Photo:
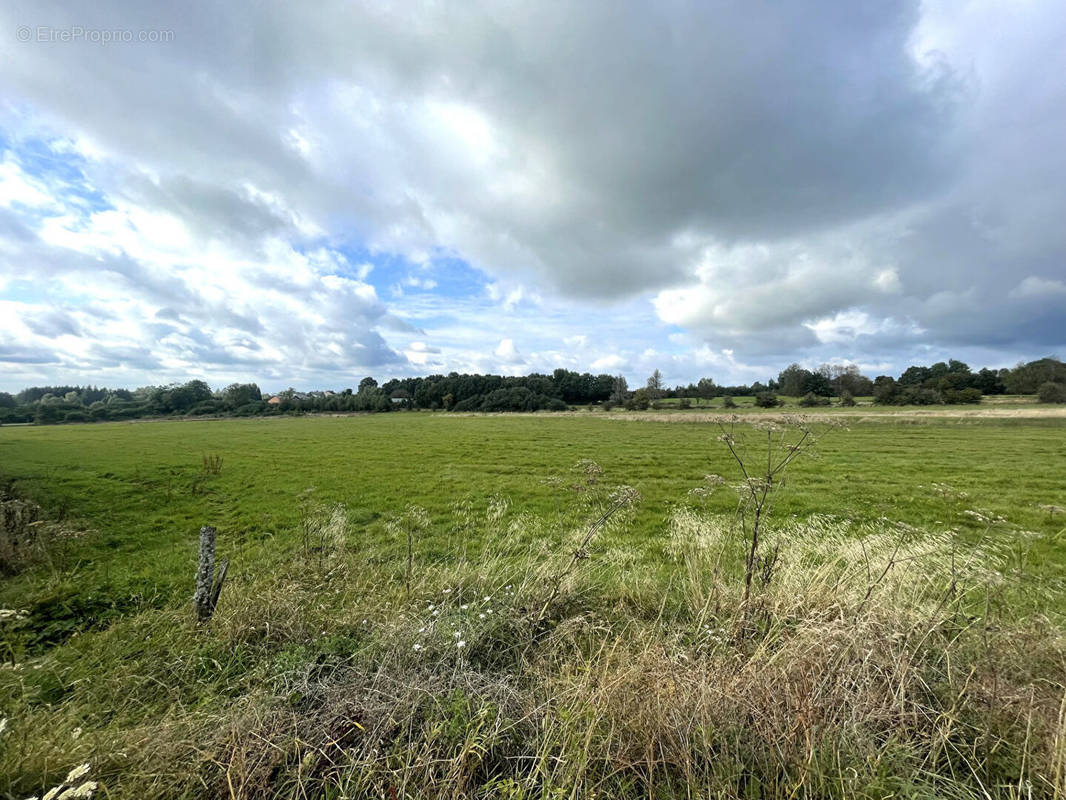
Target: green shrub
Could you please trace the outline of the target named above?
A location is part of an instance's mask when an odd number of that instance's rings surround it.
[[[723,407],[725,408],[732,409],[737,407],[737,405],[732,397],[726,394],[723,398]]]
[[[755,403],[758,407],[765,408],[772,408],[781,405],[781,402],[775,394],[771,392],[760,392],[755,397]]]
[[[944,403],[944,396],[938,391],[933,389],[908,386],[902,390],[892,403],[896,405],[936,405]]]
[[[856,406],[856,401],[850,391],[845,390],[841,392],[840,399],[840,406],[851,407]]]
[[[626,401],[625,406],[626,410],[647,410],[650,405],[650,398],[647,390],[642,388],[635,391],[631,397]]]
[[[812,392],[808,392],[799,400],[799,405],[806,407],[828,406],[830,402],[829,398],[817,395]]]
[[[952,404],[980,404],[983,395],[979,389],[970,387],[959,390],[946,390],[943,394],[946,402]]]
[[[1038,398],[1040,403],[1066,403],[1066,384],[1048,381],[1040,385],[1038,392]]]

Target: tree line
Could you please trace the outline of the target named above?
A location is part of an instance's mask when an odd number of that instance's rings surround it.
[[[671,388],[664,387],[662,372],[656,370],[643,386],[632,391],[623,375],[581,373],[559,368],[550,375],[536,373],[524,376],[451,374],[392,379],[380,384],[372,377],[364,377],[354,390],[300,392],[290,388],[275,395],[264,395],[256,383],[234,383],[215,391],[203,380],[134,389],[66,385],[31,387],[14,394],[0,392],[0,424],[106,421],[168,416],[252,416],[317,412],[383,412],[416,409],[468,412],[564,411],[576,406],[621,407],[638,410],[658,405],[666,398],[676,398],[682,407],[720,397],[727,408],[735,397],[753,397],[759,406],[779,405],[779,395],[800,398],[801,406],[828,405],[835,396],[844,405],[854,404],[856,397],[871,397],[875,403],[890,405],[977,403],[985,395],[1037,395],[1041,402],[1066,403],[1066,363],[1050,357],[1007,368],[971,370],[967,364],[953,359],[928,366],[910,366],[897,377],[882,375],[870,379],[854,365],[825,365],[812,370],[793,363],[765,383],[757,381],[749,385],[718,385],[710,378]]]

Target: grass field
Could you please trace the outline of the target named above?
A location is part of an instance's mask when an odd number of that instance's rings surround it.
[[[0,472],[11,494],[38,502],[48,517],[30,554],[12,561],[0,587],[0,607],[24,613],[1,622],[9,665],[0,675],[0,714],[10,721],[0,743],[0,790],[15,798],[46,790],[82,761],[113,797],[361,797],[1064,796],[1063,629],[1066,606],[1066,517],[1039,506],[1066,506],[1066,419],[980,415],[988,410],[941,409],[939,415],[874,414],[863,408],[831,414],[847,428],[818,423],[817,458],[799,458],[776,491],[765,536],[780,552],[752,606],[738,601],[744,535],[733,523],[740,471],[708,418],[680,413],[464,416],[410,412],[375,416],[155,422],[0,429]],[[198,630],[189,610],[199,527],[218,526],[220,555],[232,561],[217,616]],[[641,498],[612,517],[578,560],[570,554],[614,487],[625,483]],[[736,432],[753,465],[766,458],[764,433],[742,423]],[[205,455],[222,457],[218,475],[204,469]],[[727,483],[711,491],[703,476],[714,473]]]

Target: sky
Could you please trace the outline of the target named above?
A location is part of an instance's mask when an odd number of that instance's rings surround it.
[[[723,385],[768,379],[789,364],[856,363],[871,377],[954,357],[980,368],[1066,353],[1066,11],[1060,0],[888,2],[673,2],[318,2],[60,3],[8,0],[0,10],[0,390],[65,383],[131,387],[201,378],[216,386],[250,380],[269,390],[344,388],[361,380],[459,371],[522,374],[556,369],[620,373],[639,383],[658,368],[669,386],[709,377]]]

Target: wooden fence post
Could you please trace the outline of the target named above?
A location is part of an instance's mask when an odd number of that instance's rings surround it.
[[[199,561],[194,598],[198,623],[205,623],[210,619],[216,607],[228,567],[228,560],[223,560],[219,567],[217,580],[215,574],[215,547],[217,532],[213,526],[203,526],[200,531]]]

